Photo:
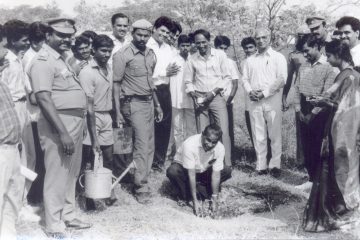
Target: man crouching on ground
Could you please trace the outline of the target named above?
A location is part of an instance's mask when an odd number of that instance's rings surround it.
[[[223,145],[220,141],[222,134],[221,128],[215,124],[211,124],[206,127],[202,133],[194,135],[185,140],[182,145],[178,150],[173,163],[167,170],[167,176],[170,180],[178,189],[180,194],[178,203],[183,204],[191,199],[193,200],[193,206],[195,215],[199,216],[201,213],[201,205],[199,200],[212,199],[213,206],[217,206],[219,188],[221,183],[231,178],[231,168],[224,165],[225,149]]]

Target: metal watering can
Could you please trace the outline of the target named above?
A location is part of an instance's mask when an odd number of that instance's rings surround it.
[[[102,155],[98,152],[94,151],[95,158],[94,163],[94,170],[89,169],[84,172],[79,178],[79,183],[82,188],[85,188],[85,197],[93,199],[99,199],[110,198],[112,190],[127,173],[132,167],[136,167],[135,162],[132,162],[118,178],[112,175],[112,170],[103,167],[103,160]],[[81,183],[84,176],[85,178],[85,184]]]

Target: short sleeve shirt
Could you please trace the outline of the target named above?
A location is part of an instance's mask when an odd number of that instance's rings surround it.
[[[28,71],[28,74],[31,80],[34,94],[43,91],[51,92],[51,97],[55,105],[56,109],[73,109],[77,108],[86,109],[86,96],[75,73],[74,73],[72,69],[63,59],[60,54],[45,43],[42,48],[34,58]]]
[[[79,77],[81,85],[85,92],[86,96],[94,99],[94,111],[110,111],[112,108],[112,78],[113,76],[112,71],[109,65],[106,66],[107,71],[107,75],[104,74],[97,63],[93,58],[80,72]]]
[[[190,137],[184,141],[182,145],[178,150],[175,156],[175,160],[174,161],[182,165],[186,169],[194,169],[198,173],[205,172],[208,168],[212,167],[212,171],[221,171],[224,167],[225,148],[224,148],[223,144],[219,141],[213,149],[207,152],[202,148],[201,138],[202,134],[197,134]]]
[[[152,77],[153,73],[156,63],[156,57],[153,51],[148,48],[143,52],[138,49],[131,43],[131,44],[121,49],[114,55],[113,60],[113,82],[121,82],[121,90],[124,95],[148,95],[152,94],[154,88],[155,88]]]

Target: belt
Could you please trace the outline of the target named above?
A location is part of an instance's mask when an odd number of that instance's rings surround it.
[[[125,95],[124,97],[124,101],[138,100],[141,101],[150,101],[154,98],[153,97],[152,95]]]
[[[25,102],[27,100],[26,96],[24,96],[15,101],[16,102]]]
[[[82,109],[58,109],[57,111],[59,114],[68,115],[81,118],[85,118],[86,114],[86,110]]]

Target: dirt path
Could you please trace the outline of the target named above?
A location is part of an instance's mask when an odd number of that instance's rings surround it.
[[[202,219],[194,216],[190,207],[180,208],[173,199],[172,187],[166,178],[164,173],[153,173],[150,181],[153,186],[154,194],[152,203],[147,205],[138,204],[129,192],[126,184],[116,189],[119,200],[117,206],[106,208],[102,208],[98,211],[89,213],[79,210],[81,218],[94,224],[91,229],[84,231],[75,231],[71,233],[71,239],[345,239],[358,239],[360,235],[358,228],[360,228],[359,223],[347,226],[342,230],[318,234],[311,234],[303,232],[301,228],[301,215],[306,202],[306,194],[295,190],[293,186],[304,181],[305,174],[297,172],[287,171],[279,181],[268,176],[251,177],[251,166],[247,168],[242,166],[249,171],[234,170],[232,179],[225,183],[222,189],[221,198],[222,219],[216,220],[209,218]],[[47,239],[39,225],[20,222],[18,226],[19,239]]]

